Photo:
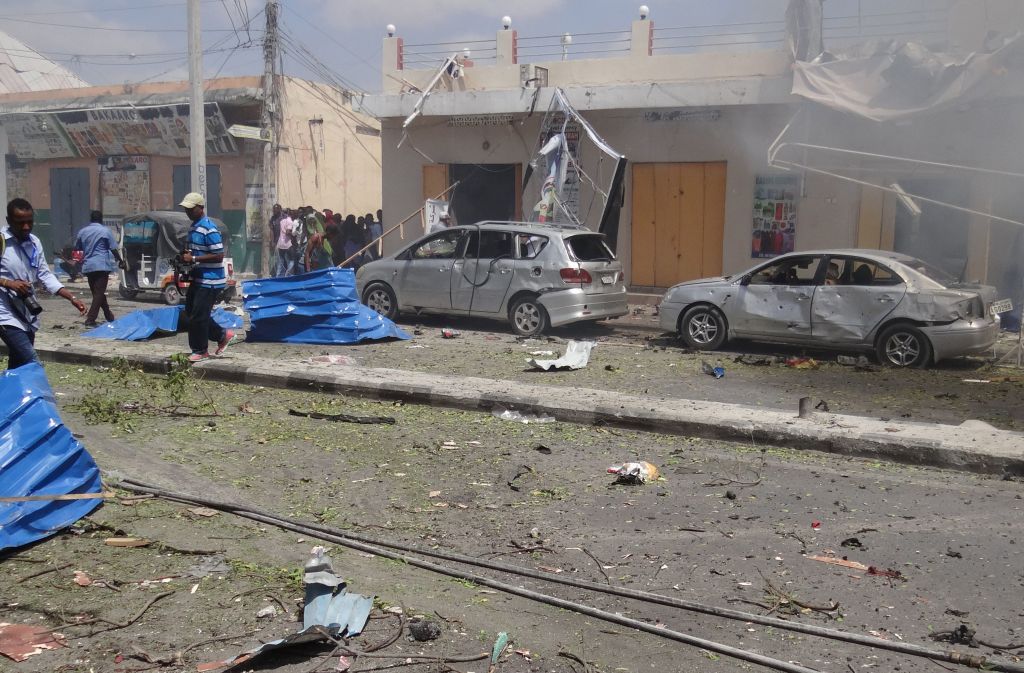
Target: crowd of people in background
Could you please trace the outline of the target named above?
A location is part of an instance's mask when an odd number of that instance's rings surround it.
[[[284,276],[295,275],[333,266],[356,269],[363,264],[379,257],[380,244],[370,245],[382,236],[382,210],[359,216],[353,214],[343,215],[330,209],[319,211],[311,206],[296,208],[285,208],[275,203],[269,225],[270,232],[274,245],[277,259],[272,265],[273,276]]]

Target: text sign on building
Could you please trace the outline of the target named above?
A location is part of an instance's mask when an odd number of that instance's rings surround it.
[[[491,126],[506,126],[511,124],[513,120],[513,115],[509,113],[500,113],[496,114],[483,114],[461,115],[454,115],[448,118],[447,125],[450,127],[468,127]]]
[[[227,128],[227,133],[236,138],[255,140],[270,142],[272,138],[271,130],[253,126],[235,124]]]
[[[41,159],[67,157],[103,157],[117,155],[158,155],[186,157],[190,153],[188,104],[141,108],[103,108],[69,112],[17,114],[5,117],[0,122],[8,136],[10,152],[20,159]],[[205,107],[205,117],[207,153],[213,155],[234,154],[237,150],[217,103],[208,103]]]

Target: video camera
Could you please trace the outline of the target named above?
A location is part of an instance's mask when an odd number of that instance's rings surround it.
[[[175,278],[180,282],[189,282],[191,273],[195,265],[194,261],[192,262],[185,262],[182,256],[189,251],[185,250],[174,257],[172,262]]]

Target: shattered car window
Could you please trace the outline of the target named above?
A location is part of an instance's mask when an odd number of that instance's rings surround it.
[[[605,243],[604,237],[598,234],[582,234],[565,238],[565,244],[574,259],[581,262],[608,261],[613,261],[615,256]]]
[[[471,231],[467,239],[467,244],[465,248],[464,257],[468,259],[488,259],[511,258],[513,254],[513,233],[503,231],[485,231]]]
[[[520,233],[516,236],[519,259],[532,259],[538,256],[548,243],[548,238],[534,234]]]
[[[826,285],[882,286],[892,286],[904,283],[904,279],[888,267],[863,259],[853,258],[831,257],[829,264],[829,269],[826,275]]]
[[[914,258],[901,259],[902,263],[941,285],[948,287],[955,286],[959,281],[950,274],[922,260]]]
[[[822,259],[815,256],[789,258],[763,267],[752,274],[749,281],[749,285],[791,285],[804,286],[813,285]]]
[[[457,230],[453,230],[443,232],[422,243],[413,250],[411,255],[413,259],[449,259],[454,258],[460,237],[462,232]]]

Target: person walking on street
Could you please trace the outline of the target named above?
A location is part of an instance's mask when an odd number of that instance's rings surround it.
[[[126,266],[118,251],[118,244],[109,229],[102,222],[102,212],[94,210],[90,212],[90,223],[79,231],[74,248],[83,252],[82,271],[88,280],[92,301],[85,320],[84,325],[88,327],[96,326],[96,320],[101,309],[107,322],[114,321],[114,315],[108,304],[106,293],[110,273],[117,268],[125,269]]]
[[[379,239],[382,234],[382,223],[378,220],[374,220],[373,213],[367,213],[365,217],[366,229],[366,245],[373,244],[366,252],[366,257],[368,261],[379,259],[380,244]]]
[[[46,262],[41,242],[32,232],[34,224],[34,209],[28,201],[22,198],[15,198],[7,204],[7,226],[0,234],[0,338],[8,350],[8,368],[13,369],[38,360],[34,347],[34,337],[40,325],[38,315],[42,310],[34,295],[33,286],[38,280],[48,292],[70,301],[80,314],[85,314],[86,306],[71,294],[56,278]]]
[[[226,280],[223,262],[224,248],[221,233],[215,224],[205,216],[205,199],[201,194],[193,192],[186,195],[180,204],[192,223],[188,237],[188,248],[182,255],[182,261],[187,264],[194,264],[186,297],[184,313],[187,319],[189,345],[192,352],[188,359],[191,363],[209,359],[208,344],[210,340],[217,342],[216,355],[220,355],[225,351],[234,335],[233,331],[222,327],[212,319],[212,310],[217,298],[226,286]]]
[[[275,203],[272,208],[272,213],[268,223],[270,238],[275,248],[280,237],[280,222],[285,217],[280,204]],[[271,267],[268,272],[273,276],[277,276],[277,259],[271,261]]]
[[[292,250],[293,244],[293,235],[295,224],[290,211],[284,211],[283,215],[278,224],[278,235],[276,239],[277,259],[276,271],[275,276],[280,277],[291,275],[294,267]]]

